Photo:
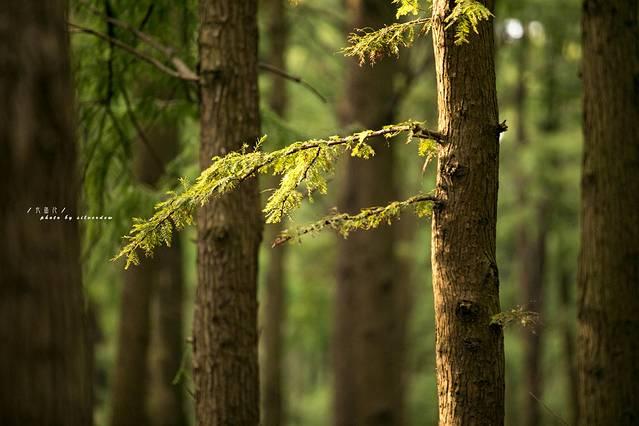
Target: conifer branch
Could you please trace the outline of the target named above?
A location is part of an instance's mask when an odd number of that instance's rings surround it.
[[[416,35],[422,35],[428,33],[432,26],[432,19],[428,17],[423,17],[405,22],[395,23],[376,30],[368,28],[359,29],[349,35],[348,40],[349,46],[340,51],[346,56],[357,56],[361,65],[368,61],[370,64],[374,64],[381,58],[388,55],[398,56],[400,48],[412,46]],[[490,19],[493,15],[487,7],[477,0],[456,0],[455,5],[449,15],[444,18],[447,29],[455,24],[455,44],[466,44],[471,31],[478,34],[478,26],[481,21]],[[419,9],[416,0],[394,0],[393,2],[400,5],[397,14],[398,18],[405,15],[418,13]],[[418,26],[419,32],[414,31]]]
[[[374,150],[366,141],[378,137],[391,138],[402,133],[409,133],[409,141],[414,137],[423,138],[425,134],[443,141],[443,135],[424,128],[422,123],[409,121],[404,123],[390,125],[378,130],[367,130],[346,136],[337,136],[294,143],[285,148],[268,153],[258,150],[265,138],[261,139],[252,151],[246,145],[240,152],[233,152],[221,157],[214,157],[211,163],[191,185],[182,180],[184,189],[181,193],[170,192],[168,199],[157,204],[153,216],[147,220],[136,219],[128,235],[124,237],[126,243],[114,259],[126,258],[126,266],[139,263],[138,250],[148,256],[152,255],[154,249],[161,244],[170,245],[173,228],[179,230],[193,223],[193,215],[197,207],[233,190],[244,181],[260,173],[267,173],[282,176],[279,187],[271,194],[263,210],[268,223],[276,223],[301,205],[304,196],[297,188],[304,183],[306,187],[306,197],[311,199],[313,192],[327,193],[327,177],[332,171],[337,157],[347,151],[353,156],[367,158],[374,155]]]
[[[411,206],[414,206],[416,214],[420,217],[425,217],[430,215],[432,211],[432,206],[443,201],[432,195],[425,195],[419,194],[403,201],[396,201],[384,206],[372,207],[363,209],[358,213],[353,215],[345,213],[335,213],[309,225],[301,227],[294,231],[285,230],[272,242],[272,247],[276,247],[285,243],[295,240],[299,240],[305,235],[318,233],[327,228],[333,229],[345,238],[354,230],[369,230],[374,229],[385,223],[390,225],[393,220],[398,219],[402,211]]]
[[[377,30],[373,30],[369,28],[359,29],[352,33],[348,37],[348,42],[350,46],[343,48],[341,52],[346,56],[358,57],[361,66],[368,61],[370,64],[374,64],[380,59],[385,56],[391,55],[398,56],[400,47],[409,47],[414,41],[416,33],[414,28],[419,27],[418,35],[424,34],[430,31],[431,25],[431,18],[420,18],[411,21],[391,24]]]

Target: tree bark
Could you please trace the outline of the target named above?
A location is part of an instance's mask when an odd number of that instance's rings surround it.
[[[204,426],[239,425],[257,425],[259,421],[259,383],[257,359],[257,259],[262,229],[257,179],[243,182],[238,189],[201,208],[198,214],[198,286],[196,292],[193,334],[195,397],[195,407],[198,424]],[[202,168],[209,166],[212,156],[225,154],[257,141],[260,130],[257,78],[257,0],[199,0],[200,19],[199,42],[201,84],[200,95],[201,144],[200,163]]]
[[[630,425],[639,423],[639,316],[639,196],[639,59],[639,36],[638,5],[635,0],[586,0],[583,5],[582,26],[583,30],[584,144],[582,173],[581,246],[578,277],[578,354],[580,423],[590,425]]]
[[[76,152],[73,119],[73,97],[64,1],[25,0],[14,2],[4,2],[0,10],[0,155],[0,229],[2,236],[0,244],[0,395],[0,424],[8,426],[84,426],[92,424],[92,363],[80,270],[80,238],[77,220],[78,184],[76,172]],[[60,216],[59,220],[41,219],[47,208],[49,216]]]
[[[337,281],[333,346],[334,358],[334,424],[339,426],[356,425],[402,425],[403,371],[405,322],[400,308],[404,296],[403,283],[397,280],[398,266],[395,254],[396,230],[388,225],[375,230],[354,233],[338,242]],[[376,128],[391,123],[395,116],[394,105],[389,101],[394,98],[393,80],[398,70],[396,58],[388,58],[371,67],[360,67],[354,60],[348,64],[345,93],[340,106],[340,121],[344,126],[355,125],[367,128]],[[367,160],[352,158],[346,160],[346,176],[340,199],[340,209],[354,213],[361,208],[384,204],[398,197],[393,175],[394,155],[392,147],[380,142],[375,156]],[[386,0],[352,0],[347,3],[352,28],[380,27],[394,20],[394,6]]]
[[[500,312],[498,271],[495,256],[497,192],[498,188],[499,126],[495,82],[493,29],[492,20],[480,22],[478,34],[473,34],[468,44],[454,45],[454,26],[447,29],[445,20],[455,3],[451,0],[436,0],[433,4],[433,30],[438,89],[439,129],[447,138],[439,154],[436,194],[445,203],[434,210],[432,230],[432,250],[433,284],[436,319],[436,354],[440,425],[502,425],[504,421],[504,367],[503,334],[501,327],[491,323],[492,316]],[[492,9],[492,0],[486,4]]]
[[[269,255],[268,268],[266,277],[263,308],[263,326],[262,335],[263,355],[261,367],[262,373],[262,426],[282,426],[286,424],[282,370],[283,356],[283,329],[285,324],[286,312],[285,287],[286,283],[284,266],[286,257],[286,245],[271,249],[271,244],[284,228],[284,223],[280,223],[268,226],[268,233],[265,242]],[[270,0],[269,5],[269,41],[268,60],[270,64],[281,70],[286,70],[286,56],[289,35],[286,5],[286,0]],[[273,76],[268,102],[272,110],[283,119],[286,113],[288,100],[285,80],[278,76]],[[277,177],[270,180],[274,188],[278,183]]]

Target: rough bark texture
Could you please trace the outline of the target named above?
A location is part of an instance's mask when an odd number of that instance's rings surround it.
[[[631,425],[639,423],[639,315],[639,196],[639,75],[639,39],[638,4],[636,0],[588,0],[584,2],[583,19],[584,146],[582,176],[581,245],[578,279],[578,356],[580,423],[586,425]]]
[[[356,425],[402,425],[404,320],[399,304],[403,300],[402,283],[397,281],[398,267],[395,255],[395,228],[384,226],[376,230],[352,233],[347,240],[340,239],[338,244],[337,279],[333,349],[334,353],[334,424],[339,426]],[[390,101],[394,97],[393,80],[397,70],[396,58],[388,58],[371,67],[359,67],[354,60],[349,63],[344,97],[340,106],[341,124],[366,128],[376,128],[393,122],[395,112]],[[354,212],[364,207],[380,205],[397,198],[393,175],[394,151],[383,141],[377,141],[376,155],[368,160],[349,158],[345,165],[346,175],[339,205],[342,211]],[[387,0],[348,0],[349,28],[380,27],[394,20],[394,6]]]
[[[454,0],[436,0],[433,4],[433,30],[438,86],[439,128],[448,140],[440,150],[436,194],[446,203],[434,211],[432,231],[432,257],[434,297],[436,317],[436,354],[440,425],[502,425],[504,421],[504,367],[503,334],[500,326],[491,325],[491,317],[500,312],[498,271],[495,258],[496,216],[498,181],[498,113],[496,96],[492,21],[483,21],[479,27],[479,34],[472,34],[469,44],[454,45],[454,26],[446,30],[444,21],[455,4]],[[492,1],[486,5],[492,9]]]
[[[282,373],[284,328],[286,307],[285,296],[285,274],[284,267],[286,255],[286,245],[271,249],[271,243],[284,229],[283,222],[269,226],[265,243],[269,254],[265,287],[263,309],[263,324],[261,340],[263,350],[261,363],[262,381],[262,426],[282,426],[286,423],[285,416],[283,381]],[[286,55],[289,33],[286,6],[286,0],[269,0],[269,44],[268,62],[279,69],[286,70]],[[271,109],[282,118],[286,115],[287,101],[286,81],[278,76],[273,76],[268,100]],[[275,187],[278,183],[278,179],[273,177],[271,187]]]
[[[77,215],[76,153],[73,120],[73,98],[66,31],[65,1],[24,0],[5,2],[0,7],[0,166],[0,324],[0,424],[8,426],[84,426],[92,424],[92,394],[91,353],[87,340],[87,331],[79,260],[80,248]],[[40,220],[46,206],[51,216],[55,207],[60,220]],[[73,216],[73,220],[64,220],[65,215]]]
[[[259,421],[259,383],[257,359],[257,259],[262,227],[257,180],[250,180],[241,184],[237,190],[201,208],[198,215],[198,283],[194,316],[193,343],[196,416],[200,426],[238,425],[257,425]],[[254,143],[259,137],[259,104],[257,82],[257,0],[200,0],[200,30],[199,37],[200,71],[202,77],[200,114],[201,124],[200,162],[202,167],[209,166],[212,157],[240,149],[243,143]]]

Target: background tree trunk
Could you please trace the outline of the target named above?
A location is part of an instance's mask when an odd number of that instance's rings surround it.
[[[149,362],[149,388],[147,404],[150,422],[152,426],[183,426],[188,424],[184,403],[183,379],[174,384],[173,382],[180,369],[185,348],[183,310],[183,287],[181,241],[179,237],[175,235],[171,247],[162,247],[157,250],[155,256],[158,263],[153,276],[154,292],[150,309],[151,331]]]
[[[261,367],[262,375],[262,426],[282,426],[286,424],[285,417],[284,395],[282,371],[284,338],[283,331],[286,315],[286,284],[285,273],[286,245],[271,249],[271,244],[284,228],[284,221],[269,226],[265,243],[269,253],[263,305],[263,326],[262,335],[263,355]],[[289,35],[286,0],[269,0],[269,38],[268,63],[282,70],[286,70],[286,56]],[[288,102],[286,81],[279,76],[273,76],[268,102],[270,107],[281,119],[285,116]],[[270,186],[275,187],[280,181],[274,177],[269,179]]]
[[[538,176],[528,176],[525,165],[520,163],[518,170],[518,196],[520,209],[529,213],[521,218],[518,234],[517,255],[519,262],[519,281],[523,298],[524,309],[543,315],[543,287],[546,251],[546,239],[548,231],[547,210],[544,201],[529,197],[530,188],[539,184]],[[543,385],[543,377],[541,369],[543,326],[539,323],[534,329],[524,328],[522,332],[524,355],[524,382],[523,393],[524,409],[523,418],[526,426],[538,426],[541,421],[541,404]],[[515,105],[517,114],[516,137],[520,158],[526,158],[526,151],[530,146],[527,129],[529,120],[528,111],[528,91],[526,75],[528,73],[529,35],[524,23],[524,30],[518,46],[518,78]],[[549,107],[555,112],[555,108]]]
[[[259,383],[257,359],[257,260],[262,228],[257,180],[250,180],[241,184],[237,190],[201,208],[198,214],[198,283],[194,316],[193,342],[196,415],[200,426],[238,425],[257,425],[259,421]],[[201,134],[200,163],[202,168],[209,166],[212,157],[240,149],[244,143],[255,144],[260,134],[259,103],[257,80],[257,0],[200,0],[199,7],[200,22],[199,43],[201,83],[200,95],[201,99],[200,110]]]
[[[433,31],[438,85],[439,128],[448,140],[440,149],[436,194],[446,203],[434,211],[432,231],[432,256],[434,297],[436,317],[436,354],[440,425],[502,425],[504,421],[504,367],[503,334],[500,326],[491,325],[491,317],[499,312],[499,280],[495,254],[497,192],[498,188],[499,130],[495,82],[493,29],[492,19],[479,24],[479,34],[472,34],[469,44],[454,45],[455,27],[446,28],[445,20],[455,2],[447,0],[436,0],[433,4]],[[487,5],[492,10],[493,2],[488,0]]]
[[[172,247],[160,247],[155,255],[140,265],[124,271],[124,285],[122,290],[120,316],[118,332],[118,351],[115,366],[112,396],[111,426],[118,426],[151,424],[155,426],[165,424],[178,426],[186,421],[182,405],[181,386],[171,384],[179,368],[182,352],[182,329],[181,300],[182,287],[181,252],[179,242],[175,237]],[[170,125],[154,125],[134,144],[134,174],[139,184],[155,188],[163,175],[167,164],[178,154],[178,126],[174,123]],[[151,309],[154,298],[154,315],[152,320]],[[153,350],[151,349],[152,328],[154,337]]]
[[[81,280],[79,231],[76,219],[78,190],[76,175],[76,152],[73,121],[73,103],[64,0],[4,2],[0,14],[0,141],[0,229],[2,236],[0,244],[0,394],[0,424],[8,426],[84,426],[92,424],[92,396],[91,351],[88,343],[86,316]],[[60,216],[60,220],[40,220],[46,207],[49,215]]]
[[[403,372],[405,325],[400,307],[403,300],[403,283],[397,280],[398,268],[395,252],[396,230],[387,225],[376,230],[357,232],[338,242],[337,283],[333,347],[334,353],[334,423],[339,426],[354,425],[402,425]],[[372,67],[361,67],[353,60],[348,64],[345,93],[340,106],[340,120],[342,124],[366,128],[377,128],[392,122],[395,117],[393,80],[398,71],[397,58],[386,58]],[[340,210],[354,212],[364,207],[379,205],[398,198],[393,175],[394,153],[392,147],[381,141],[376,144],[376,155],[368,160],[350,158],[346,160],[346,175],[340,201]],[[354,0],[348,2],[349,28],[380,27],[394,20],[395,7],[387,0]]]
[[[639,316],[639,196],[639,55],[638,5],[636,0],[585,0],[583,10],[584,149],[582,174],[581,247],[578,278],[578,353],[580,422],[589,425],[629,425],[639,423]]]

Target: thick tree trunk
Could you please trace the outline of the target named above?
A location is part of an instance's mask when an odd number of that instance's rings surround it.
[[[354,233],[347,239],[339,241],[339,248],[333,348],[334,354],[334,424],[339,426],[354,425],[402,425],[404,320],[400,307],[403,297],[402,282],[397,282],[398,268],[395,252],[395,228],[384,226],[376,230]],[[355,125],[367,128],[376,128],[392,122],[395,112],[389,101],[394,97],[393,79],[397,71],[396,58],[388,58],[372,67],[359,67],[354,60],[349,63],[345,93],[341,106],[340,119],[343,125]],[[340,202],[340,209],[353,213],[363,207],[380,205],[397,198],[393,174],[394,155],[393,149],[380,142],[375,156],[368,160],[349,158],[346,165],[346,176]],[[394,20],[394,6],[385,0],[355,0],[347,2],[352,28],[379,27]]]
[[[238,425],[257,425],[259,421],[259,383],[257,359],[257,260],[262,228],[257,181],[251,180],[241,184],[237,190],[201,208],[198,215],[198,283],[194,316],[193,339],[196,416],[200,426]],[[200,0],[200,26],[199,41],[201,84],[201,136],[200,163],[203,168],[209,165],[213,156],[225,154],[257,141],[260,132],[257,78],[257,0]]]
[[[440,150],[436,192],[445,204],[435,209],[432,230],[432,251],[433,283],[436,318],[436,354],[440,425],[502,425],[504,421],[504,367],[503,334],[500,326],[491,324],[491,317],[499,312],[499,281],[495,255],[497,193],[498,188],[499,130],[495,82],[493,28],[492,21],[483,21],[479,26],[479,34],[473,34],[468,44],[454,45],[454,26],[447,29],[445,20],[455,3],[451,0],[436,0],[433,4],[433,29],[439,100],[439,129],[448,139]]]
[[[286,246],[271,248],[271,243],[284,229],[283,222],[269,226],[265,243],[269,253],[263,305],[263,327],[261,340],[263,347],[261,370],[262,374],[262,426],[282,426],[286,424],[285,415],[283,380],[282,374],[284,329],[286,308],[285,293],[285,272],[284,267],[286,256]],[[286,53],[288,45],[288,23],[286,7],[286,0],[269,0],[269,39],[270,43],[268,58],[270,64],[282,70],[286,70]],[[269,104],[273,111],[282,118],[286,115],[287,101],[286,81],[278,76],[273,76],[269,98]],[[278,184],[278,179],[274,178],[271,181],[273,188]]]
[[[91,352],[87,340],[87,322],[81,281],[79,229],[76,221],[78,186],[76,175],[76,153],[73,120],[73,102],[64,1],[25,0],[4,2],[0,11],[0,158],[0,316],[0,421],[3,426],[84,426],[92,424],[92,397]],[[61,220],[40,220],[47,213]]]
[[[590,425],[630,425],[639,423],[639,316],[639,195],[639,65],[639,37],[638,4],[636,0],[585,0],[583,10],[584,150],[582,175],[581,246],[578,279],[578,355],[580,423]]]

